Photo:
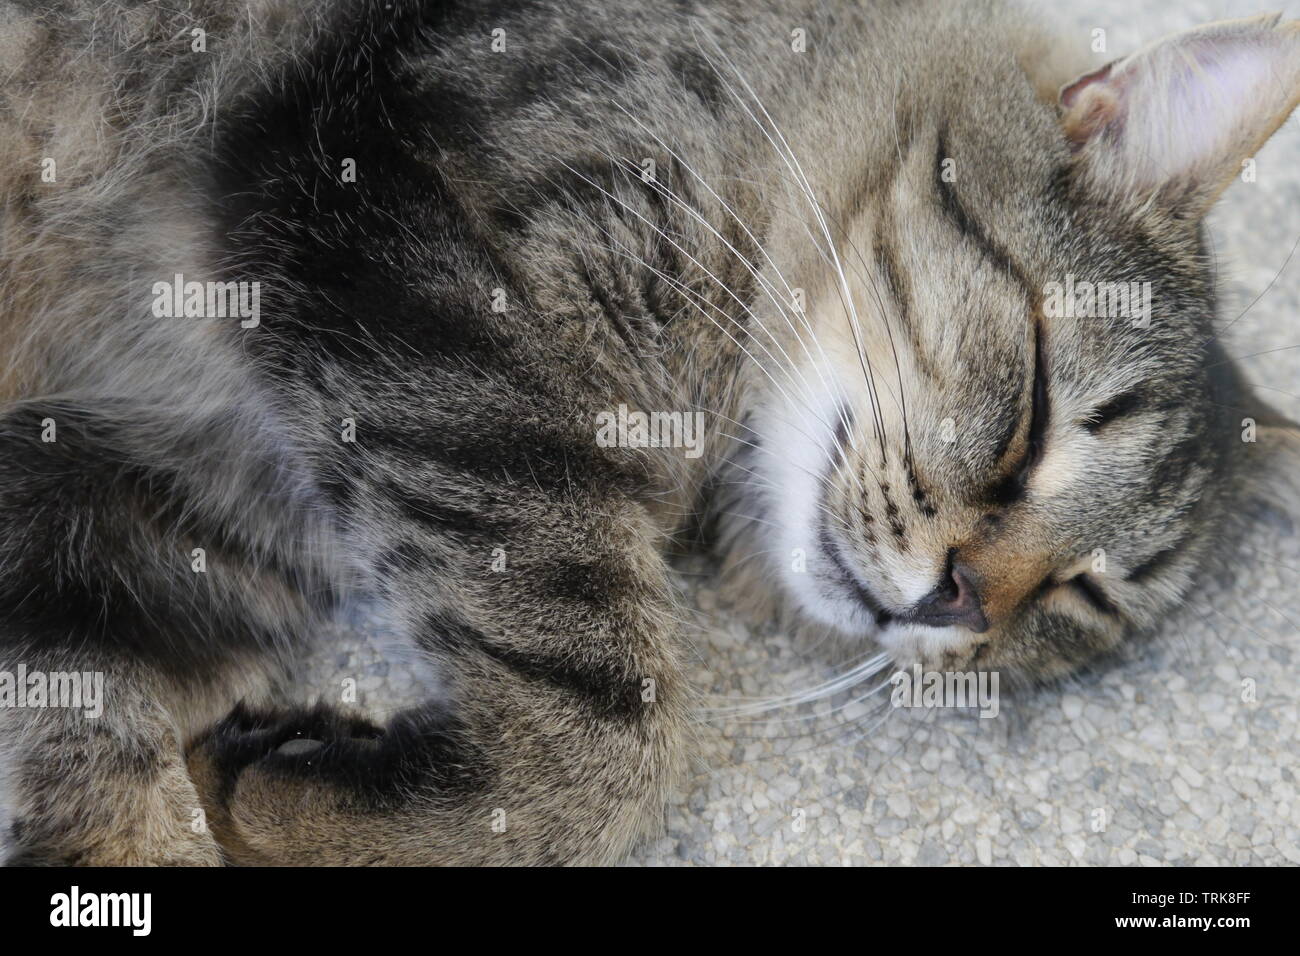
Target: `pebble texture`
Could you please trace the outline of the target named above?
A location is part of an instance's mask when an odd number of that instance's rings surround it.
[[[632,855],[634,864],[1120,864],[1300,864],[1300,745],[1296,659],[1300,622],[1300,507],[1258,527],[1237,560],[1235,581],[1209,581],[1162,634],[1103,672],[1027,698],[1007,700],[994,720],[955,710],[888,708],[888,687],[872,695],[869,684],[809,707],[746,721],[702,721],[695,770],[665,814],[664,830]],[[1212,235],[1223,287],[1223,325],[1244,312],[1225,337],[1231,355],[1244,356],[1248,375],[1281,410],[1300,420],[1300,252],[1287,264],[1300,232],[1300,124],[1294,116],[1257,158],[1257,182],[1234,184],[1215,213]],[[834,675],[847,664],[816,636],[796,638],[773,626],[748,628],[727,612],[705,568],[683,575],[684,602],[699,625],[691,635],[694,680],[714,705],[787,693]],[[1040,5],[1054,21],[1087,46],[1096,28],[1107,30],[1108,50],[1119,55],[1165,33],[1222,17],[1260,13],[1255,4],[1106,0],[1080,5]],[[412,667],[380,649],[381,622],[361,621],[356,631],[321,648],[300,690],[335,698],[343,680],[356,679],[361,704],[380,715],[419,694]]]

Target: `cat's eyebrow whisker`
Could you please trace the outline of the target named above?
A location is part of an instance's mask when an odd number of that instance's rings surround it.
[[[688,304],[693,306],[710,321],[715,325],[745,353],[794,406],[801,405],[808,410],[817,423],[821,425],[833,436],[834,430],[829,423],[817,415],[810,402],[795,402],[776,381],[766,367],[760,362],[738,341],[697,303],[688,299]],[[699,298],[696,294],[672,277],[666,274],[641,258],[631,253],[611,247],[611,251],[624,256],[640,264],[685,296]],[[772,358],[776,359],[754,335],[751,331],[723,312],[723,316],[735,324]],[[805,379],[795,383],[794,378],[796,373],[793,369],[779,362],[774,361],[778,368],[785,372],[792,384],[803,384],[807,390],[807,383]],[[733,421],[715,410],[703,409],[719,417]],[[801,434],[811,442],[818,443],[810,436],[801,430]],[[702,300],[707,305],[721,312],[722,310],[706,300]],[[790,423],[790,427],[797,427]]]
[[[786,307],[776,296],[774,287],[760,271],[697,210],[655,178],[651,184],[660,194],[684,211],[711,232],[749,273],[762,289],[791,330],[820,379],[823,389],[830,390],[821,366],[816,363],[798,330],[790,319]],[[797,366],[777,338],[751,310],[751,315],[759,326],[771,339],[793,370],[798,371]],[[821,346],[805,318],[804,323],[820,351]],[[848,426],[842,409],[839,413],[843,423]],[[612,156],[606,156],[616,164],[623,162]],[[733,213],[733,217],[743,228],[747,228]],[[799,372],[800,377],[808,385],[806,376]],[[773,264],[773,268],[780,277],[780,270]],[[789,287],[783,276],[781,281]],[[811,398],[811,386],[808,392]]]
[[[775,296],[770,282],[702,215],[656,178],[651,182],[654,187],[707,228],[750,272],[753,277],[763,288],[795,336],[809,361],[815,368],[824,388],[829,388],[820,367],[812,357],[802,336],[789,317],[786,308]],[[644,130],[664,149],[721,205],[724,210],[740,227],[758,250],[784,286],[790,297],[794,298],[794,290],[774,260],[749,227],[733,209],[686,160],[643,122],[616,101],[614,105]],[[827,357],[806,315],[797,313],[825,362]],[[849,423],[841,410],[841,418],[846,428]]]
[[[611,98],[612,105],[635,123],[671,156],[715,199],[751,240],[793,299],[794,290],[777,264],[750,228],[734,209],[689,162],[660,137],[657,133],[615,98]],[[655,188],[711,231],[750,272],[753,277],[763,288],[791,329],[810,361],[812,357],[798,330],[790,320],[784,306],[773,294],[771,284],[706,218],[656,178],[651,181]],[[825,353],[806,317],[801,317],[802,322],[825,360]],[[601,79],[602,83],[612,92],[616,89],[611,82]],[[818,366],[817,371],[824,387],[828,386]],[[590,51],[604,62],[609,62],[597,51]],[[607,158],[617,162],[616,158],[606,153]],[[844,425],[850,424],[845,418]]]
[[[697,410],[703,411],[717,418],[734,424],[738,427],[748,431],[748,426],[715,409],[695,403],[693,407]],[[773,413],[773,417],[779,422],[796,431],[810,442],[817,444],[816,440],[798,425],[784,417]],[[722,436],[729,439],[749,446],[755,450],[762,451],[769,454],[773,454],[770,450],[754,444],[727,432],[719,432]],[[849,471],[850,476],[859,490],[865,492],[865,489],[855,472]],[[661,277],[666,281],[673,283],[672,277],[664,276],[647,263],[641,262]],[[816,477],[814,473],[806,469],[796,465],[802,471],[812,477]],[[740,467],[736,462],[733,461],[728,464],[734,467]],[[818,423],[828,427],[827,423],[819,419]],[[685,294],[690,294],[690,290],[684,289],[680,290]],[[771,375],[764,370],[765,374]],[[738,347],[742,347],[737,343]]]
[[[850,292],[841,287],[843,283],[836,283],[835,288],[841,307],[850,321],[850,326],[854,336],[855,349],[867,383],[872,405],[873,428],[884,460],[884,440],[885,426],[874,379],[874,371],[865,355],[865,348],[861,340],[856,311]],[[800,222],[818,255],[831,271],[838,271],[843,281],[843,273],[838,255],[833,248],[829,254],[821,246],[812,233],[806,222]],[[809,202],[817,206],[816,199],[810,198]]]
[[[710,223],[696,210],[657,180],[652,184],[664,196],[693,217],[721,241],[750,274],[763,290],[791,331],[819,379],[824,391],[833,391],[823,371],[823,365],[814,359],[796,325],[790,318],[786,306],[778,299],[770,282]],[[800,320],[825,361],[827,357],[806,316],[801,315]],[[793,368],[798,368],[774,334],[755,317],[761,327],[771,338]],[[837,413],[843,425],[848,428],[849,422],[843,409],[837,406]],[[799,372],[800,376],[806,381],[806,376]],[[782,282],[788,285],[782,276]]]
[[[698,182],[744,232],[746,237],[750,239],[784,286],[790,297],[794,298],[794,289],[787,280],[779,267],[755,234],[729,203],[699,174],[691,164],[644,123],[618,103],[614,102],[614,106],[623,112],[643,129]],[[709,227],[719,239],[726,241],[696,210],[683,202],[673,193],[656,180],[654,185],[663,187],[665,192]],[[735,251],[728,241],[727,246]]]
[[[825,206],[818,203],[823,212],[835,225],[837,230],[858,259],[859,268],[851,270],[860,277],[876,301],[889,344],[894,364],[899,390],[897,395],[886,385],[887,391],[897,407],[903,420],[905,451],[910,453],[911,444],[903,377],[895,339],[887,308],[877,282],[865,257],[838,218],[828,211]],[[811,245],[823,262],[833,268],[829,257],[806,223],[802,223]],[[794,210],[769,200],[766,205],[796,215]],[[736,181],[755,187],[763,185],[754,181],[733,176]],[[814,330],[809,328],[811,334],[820,351],[824,352]],[[789,290],[789,284],[777,269],[778,276]],[[700,180],[705,189],[709,189],[708,183]],[[744,228],[744,223],[737,218],[736,221]],[[808,325],[806,317],[803,324]],[[696,174],[687,166],[688,171]],[[664,146],[671,152],[671,148]]]
[[[746,113],[755,123],[794,175],[829,245],[842,302],[846,309],[861,367],[873,401],[873,415],[877,438],[883,459],[885,455],[884,436],[885,429],[870,363],[866,357],[855,304],[832,236],[828,228],[810,184],[797,157],[768,111],[744,76],[717,42],[713,40],[714,49],[730,68],[768,122],[760,122],[742,98],[738,95],[702,48],[700,52],[718,75],[719,80]],[[782,142],[779,147],[768,131],[768,124]]]
[[[821,380],[824,388],[828,384],[819,365],[814,361],[803,338],[790,319],[784,306],[774,295],[772,284],[697,210],[656,178],[651,181],[655,189],[702,224],[714,234],[749,272],[771,300],[793,333]],[[612,104],[656,141],[664,149],[717,201],[753,242],[793,299],[793,289],[773,259],[744,221],[737,215],[735,211],[684,158],[648,126],[614,98]],[[865,271],[859,273],[871,290],[881,309],[891,347],[901,390],[902,378],[896,348],[882,297],[861,253],[849,238],[850,243]],[[878,406],[878,397],[875,393],[875,381],[869,370],[870,362],[865,359],[856,319],[856,312],[851,301],[845,302],[844,289],[836,288],[842,305],[851,316],[859,359],[867,376],[873,402]],[[842,280],[840,285],[844,287],[842,264],[836,253],[834,263],[809,230],[809,237],[814,249],[832,270],[839,272]],[[910,433],[908,428],[905,402],[898,396],[893,396],[903,418],[905,453],[910,453]],[[823,359],[827,358],[823,348],[806,316],[800,314],[800,321],[807,330]],[[807,200],[815,209],[825,213],[825,209],[813,194],[805,176],[802,190]],[[883,458],[883,417],[877,408],[873,409],[877,439],[880,444]],[[722,76],[718,76],[761,130],[762,125],[734,91]],[[764,134],[790,171],[795,172],[764,128]],[[834,254],[834,241],[824,222],[819,223]],[[844,426],[848,428],[850,424],[843,410],[839,408],[838,412]],[[606,158],[618,164],[617,158],[605,152]],[[612,92],[615,88],[607,81],[601,80]],[[845,230],[837,222],[837,226],[842,234]],[[604,60],[603,56],[595,52],[596,57]],[[712,67],[717,74],[717,68],[710,63]],[[801,167],[797,173],[803,176]],[[771,333],[763,326],[765,332]]]
[[[910,436],[907,419],[906,405],[902,398],[902,374],[891,326],[888,321],[888,313],[883,299],[876,287],[875,280],[864,272],[858,272],[870,289],[877,302],[892,352],[901,394],[895,395],[886,382],[886,390],[900,411],[903,420],[905,448],[910,450]],[[827,265],[833,267],[831,261],[812,235],[805,222],[804,228],[818,253]],[[878,400],[878,395],[873,387],[872,395],[873,409]],[[883,429],[883,417],[878,417],[879,424]],[[857,247],[849,239],[849,245],[857,251]],[[839,296],[843,305],[843,296],[841,292]],[[861,252],[856,253],[862,259]],[[865,259],[862,265],[866,268]]]
[[[603,228],[602,232],[610,242],[616,244],[609,247],[615,254],[621,255],[640,264],[683,294],[688,297],[688,302],[717,327],[760,369],[793,406],[803,405],[817,422],[823,426],[829,435],[834,436],[835,431],[828,422],[824,420],[808,402],[796,403],[793,399],[762,364],[740,342],[697,303],[692,300],[700,297],[677,280],[667,275],[639,256],[624,248],[616,248],[624,245]],[[710,277],[742,307],[749,311],[747,306],[723,283],[707,269],[677,244],[674,240],[652,223],[648,223],[654,228],[669,242],[675,246]],[[718,311],[746,334],[775,361],[775,357],[757,338],[751,331],[713,304],[705,300],[701,301]],[[775,363],[785,371],[792,378],[798,371],[784,366],[779,361]],[[855,472],[850,471],[850,476],[861,491],[865,490]],[[786,422],[791,427],[795,428],[810,441],[816,444],[815,440],[793,424]],[[800,376],[800,379],[806,390],[809,388],[807,381]],[[636,211],[626,207],[635,215],[644,220]],[[593,184],[604,193],[609,194],[597,184]]]
[[[833,391],[823,372],[822,367],[813,357],[798,330],[790,319],[785,306],[774,293],[774,287],[751,263],[696,210],[657,180],[652,183],[657,191],[696,219],[717,237],[758,283],[792,331],[821,382],[823,389],[827,391]],[[804,405],[812,410],[812,388],[806,377],[777,338],[750,308],[741,303],[742,306],[762,331],[766,333],[785,359],[788,366],[788,373],[792,379],[797,376],[804,389],[804,393],[808,400]],[[657,275],[686,295],[694,294],[683,285],[641,259],[640,262]],[[802,321],[818,349],[826,359],[825,352],[807,320],[804,316]],[[845,429],[849,430],[851,426],[846,413],[842,407],[837,404],[836,413]],[[829,424],[817,416],[833,436],[834,431]],[[656,227],[652,224],[669,242],[673,242],[675,247],[681,248]],[[739,299],[723,286],[725,290],[739,303]],[[608,156],[614,164],[619,162],[616,157]],[[775,358],[765,346],[764,351],[770,357]],[[722,314],[730,321],[736,321],[724,312]],[[746,333],[753,337],[752,332],[745,328]],[[705,303],[715,308],[712,303]],[[746,228],[742,222],[742,228]],[[712,279],[712,274],[708,273]]]
[[[664,230],[649,220],[627,202],[612,194],[602,186],[561,161],[562,165],[573,174],[598,190],[608,199],[617,203],[652,229],[706,275],[753,319],[759,327],[771,334],[746,303],[718,277]],[[712,317],[701,309],[701,313],[727,335],[768,377],[788,401],[795,402],[776,381],[761,363]],[[621,253],[650,269],[665,280],[684,290],[684,287],[629,250]],[[747,329],[730,316],[725,316],[748,334],[775,362],[775,356]],[[619,242],[603,227],[602,231],[611,242]],[[834,430],[829,423],[821,420],[830,435],[834,435]],[[803,403],[814,416],[820,418],[810,403]],[[805,379],[804,384],[811,399],[811,391]],[[790,374],[797,374],[797,370],[791,369]]]
[[[899,409],[903,424],[905,454],[911,456],[911,441],[902,371],[888,310],[879,286],[865,257],[842,222],[823,206],[823,212],[835,225],[839,233],[860,262],[860,268],[856,271],[876,301],[881,321],[888,339],[897,377],[899,392],[896,396],[890,393]]]

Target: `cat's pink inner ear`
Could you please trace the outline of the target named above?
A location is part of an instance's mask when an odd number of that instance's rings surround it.
[[[1202,213],[1300,101],[1300,22],[1280,23],[1277,14],[1245,20],[1223,21],[1174,35],[1065,85],[1060,94],[1061,124],[1088,184],[1115,198],[1142,202],[1158,197]]]
[[[1107,79],[1113,67],[1113,63],[1109,63],[1101,68],[1085,74],[1063,88],[1060,93],[1061,106],[1068,110],[1076,105],[1080,93],[1088,87]]]
[[[1106,84],[1114,64],[1108,64],[1103,67],[1082,76],[1062,89],[1060,93],[1060,103],[1064,111],[1062,123],[1068,140],[1077,147],[1093,137],[1103,127],[1117,118],[1119,108],[1118,93]]]

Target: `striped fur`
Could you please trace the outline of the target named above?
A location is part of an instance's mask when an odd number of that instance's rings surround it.
[[[1087,85],[1084,119],[1053,93],[1075,76],[1043,35],[1001,4],[703,2],[654,17],[620,3],[212,2],[188,5],[69,3],[0,6],[0,192],[0,346],[0,668],[101,670],[111,690],[99,723],[61,711],[0,711],[0,768],[8,858],[23,863],[532,863],[612,861],[653,824],[689,753],[689,701],[665,556],[716,512],[730,511],[719,544],[747,563],[756,595],[776,580],[796,612],[884,645],[899,661],[998,667],[1029,683],[1066,673],[1151,626],[1184,595],[1251,469],[1236,421],[1257,409],[1212,341],[1213,279],[1200,234],[1201,198],[1291,110],[1289,96],[1232,127],[1190,172],[1196,187],[1107,175],[1114,119],[1132,90]],[[298,649],[360,601],[375,603],[434,669],[442,691],[377,727],[337,707],[279,708],[273,690]],[[1159,294],[1152,328],[1047,319],[1041,290],[1065,275],[1152,280]],[[153,288],[175,277],[260,283],[260,322],[156,317]],[[955,556],[978,577],[994,627],[984,634],[908,623],[907,613]],[[698,459],[679,447],[602,447],[596,416],[619,408],[704,414],[708,433]],[[1294,60],[1291,28],[1262,20],[1243,30],[1252,49]],[[1035,443],[1034,362],[1049,370],[1041,458],[1025,481],[1015,474]],[[1074,578],[1099,547],[1114,573]],[[743,478],[736,509],[718,493]]]

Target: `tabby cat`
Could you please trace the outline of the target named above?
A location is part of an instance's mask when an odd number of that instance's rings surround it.
[[[1300,99],[1300,28],[1275,16],[1209,24],[1091,70],[1017,9],[992,0],[689,0],[657,7],[620,0],[402,0],[5,3],[0,8],[0,672],[101,674],[102,715],[68,707],[0,707],[4,853],[14,863],[541,863],[614,861],[655,822],[687,758],[691,708],[667,556],[708,536],[750,554],[754,595],[775,591],[804,618],[928,668],[993,670],[1024,685],[1052,680],[1150,630],[1183,600],[1234,507],[1295,439],[1244,386],[1215,334],[1215,276],[1202,225],[1208,209]],[[311,709],[277,705],[274,688],[303,649],[360,604],[372,605],[427,658],[438,685],[428,700],[375,727],[332,698]]]

